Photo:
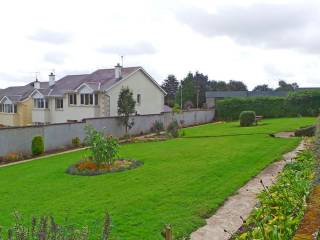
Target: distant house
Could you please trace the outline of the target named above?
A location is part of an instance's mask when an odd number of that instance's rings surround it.
[[[12,87],[0,90],[0,125],[5,126],[23,126],[32,124],[32,115],[33,101],[30,94],[34,91],[34,84],[38,85],[39,89],[44,89],[48,88],[48,82],[40,82],[36,81],[36,83],[31,83],[24,86]]]
[[[216,104],[217,101],[225,98],[240,97],[259,97],[268,96],[283,97],[287,96],[291,92],[287,91],[207,91],[206,94],[206,102],[208,107],[210,108],[214,108]],[[295,91],[301,91],[316,90],[320,90],[320,88],[297,88],[299,89],[295,89]]]
[[[11,103],[16,104],[16,108],[10,114],[15,115],[20,113],[19,105],[21,100],[28,99],[28,110],[25,110],[26,114],[23,118],[29,119],[20,123],[4,121],[2,119],[2,115],[0,115],[0,124],[11,126],[15,126],[25,124],[32,124],[36,125],[80,121],[86,118],[117,116],[117,103],[119,94],[122,87],[128,87],[133,92],[136,103],[136,114],[144,115],[147,114],[158,114],[164,111],[164,97],[166,93],[152,77],[141,67],[131,67],[123,68],[118,64],[115,68],[109,69],[101,69],[89,74],[75,75],[68,75],[57,81],[56,82],[54,73],[49,74],[49,82],[43,83],[36,81],[18,89],[25,89],[24,97],[17,99]],[[0,95],[7,96],[6,89],[0,91]]]

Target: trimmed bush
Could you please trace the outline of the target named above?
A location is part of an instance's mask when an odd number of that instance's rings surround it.
[[[251,126],[256,123],[256,115],[254,111],[244,111],[240,113],[240,126],[244,127]]]
[[[35,136],[32,141],[32,154],[35,155],[39,155],[43,153],[44,151],[44,144],[43,137],[41,136]]]
[[[257,115],[260,115],[266,118],[291,117],[302,116],[315,116],[319,115],[320,111],[320,91],[306,91],[302,92],[295,92],[291,93],[288,97],[259,97],[237,98],[229,98],[222,100],[218,100],[216,106],[217,119],[229,121],[240,119],[239,118],[240,113],[249,109],[256,112]]]

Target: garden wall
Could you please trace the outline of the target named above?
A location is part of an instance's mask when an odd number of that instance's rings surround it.
[[[119,124],[119,117],[107,117],[103,118],[85,119],[84,122],[78,123],[71,123],[55,124],[43,126],[17,127],[13,128],[0,128],[0,156],[3,156],[10,152],[23,153],[30,153],[31,149],[31,142],[33,137],[38,135],[43,136],[45,144],[45,151],[55,150],[66,146],[71,145],[72,138],[79,137],[82,141],[84,138],[84,133],[83,129],[86,124],[91,124],[99,130],[104,129],[106,133],[118,137],[123,137],[125,134],[125,130],[123,126]],[[149,132],[151,127],[156,120],[163,122],[164,126],[167,127],[169,123],[176,119],[179,123],[183,123],[183,126],[189,126],[211,122],[214,118],[214,110],[198,110],[194,111],[188,111],[177,114],[167,113],[148,115],[133,116],[134,124],[133,128],[128,132],[133,135],[136,135]]]

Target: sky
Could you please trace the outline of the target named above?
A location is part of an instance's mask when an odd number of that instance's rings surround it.
[[[76,0],[27,0],[1,1],[0,14],[0,89],[10,86],[21,85],[34,81],[36,76],[42,81],[47,81],[49,72],[54,71],[58,79],[69,74],[89,73],[101,68],[113,68],[124,57],[124,66],[142,66],[160,83],[170,74],[174,74],[179,80],[184,78],[189,71],[198,71],[208,76],[210,80],[242,80],[250,89],[259,84],[267,84],[275,88],[279,79],[297,83],[302,87],[320,87],[320,1],[312,0],[161,0]]]

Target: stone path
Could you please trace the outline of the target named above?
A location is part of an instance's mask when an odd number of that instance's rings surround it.
[[[257,203],[257,194],[262,191],[263,188],[260,183],[261,179],[266,186],[270,186],[275,181],[278,174],[282,170],[286,163],[294,159],[299,151],[303,150],[305,146],[305,142],[303,140],[296,149],[284,155],[282,160],[271,164],[258,175],[249,181],[246,185],[239,189],[237,193],[227,199],[223,206],[219,208],[213,216],[206,220],[206,225],[200,228],[191,234],[191,240],[228,240],[242,225],[242,221],[239,217],[247,218]]]
[[[290,138],[295,136],[295,133],[293,132],[278,132],[280,133],[275,133],[274,135],[275,137],[284,138]]]

